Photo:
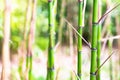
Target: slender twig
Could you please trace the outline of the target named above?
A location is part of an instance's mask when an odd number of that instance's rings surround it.
[[[110,13],[120,5],[120,4],[119,2],[116,6],[111,9],[107,10],[103,16],[98,20],[98,22],[99,24],[102,20],[103,22],[103,18],[104,20],[109,13]]]
[[[54,50],[55,52],[56,50],[60,44],[60,42],[59,42],[55,45]]]
[[[64,19],[72,28],[83,40],[88,46],[90,49],[91,47],[90,43],[87,42],[84,38],[85,37],[81,37],[83,36],[78,33],[78,32],[70,22],[64,18]]]
[[[84,19],[85,15],[86,4],[86,0],[82,0],[84,1],[83,11],[83,15],[82,13],[83,17],[83,27],[84,25],[84,20],[85,18]]]
[[[76,76],[78,80],[80,80],[79,76],[78,76],[74,70],[72,70],[75,75]]]
[[[105,49],[105,45],[106,47],[107,40],[103,42],[102,49],[102,53]],[[109,35],[109,31],[106,36],[107,38]]]
[[[120,35],[116,35],[118,36],[108,37],[110,38],[105,38],[101,39],[101,43],[102,42],[109,40],[119,39],[120,37]]]
[[[115,52],[116,51],[112,51],[110,55],[108,57],[98,68],[95,73],[96,75],[97,73],[102,66],[108,61]]]
[[[83,12],[83,16],[85,14],[86,4],[86,0],[84,0]]]

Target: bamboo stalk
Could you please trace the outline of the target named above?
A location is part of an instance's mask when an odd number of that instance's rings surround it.
[[[97,43],[97,68],[101,67],[100,66],[100,61],[101,49],[101,24],[98,25],[98,30]],[[96,78],[97,80],[101,80],[100,75],[100,70],[99,68]],[[100,0],[99,1],[99,18],[101,15],[101,4]]]
[[[90,76],[90,80],[96,80],[96,76],[95,72],[97,67],[97,61],[96,63],[97,55],[97,36],[98,30],[97,32],[98,28],[98,22],[97,24],[98,20],[98,0],[93,0],[93,17],[92,22],[93,20],[92,29],[92,40],[91,53],[91,63]]]
[[[53,13],[53,3],[52,5],[53,1],[54,0],[48,0],[48,20],[49,32],[48,30],[49,34],[49,41],[48,54],[48,58],[47,71],[47,80],[55,80],[55,76],[54,65],[54,42],[55,44],[54,39],[54,35],[55,31],[54,30],[54,26]]]
[[[79,35],[78,38],[78,52],[77,50],[78,54],[78,63],[77,70],[77,74],[80,79],[82,79],[81,75],[82,73],[82,39]],[[78,32],[81,36],[82,34],[82,29],[84,25],[83,24],[83,0],[78,0],[78,8],[79,6],[78,13]]]
[[[32,46],[34,42],[34,40],[35,36],[34,38],[35,32],[35,27],[36,13],[36,6],[37,0],[32,0],[32,14],[31,19],[30,30],[28,38],[28,46],[27,59],[28,73],[28,80],[31,80],[32,76],[32,61],[33,51]]]
[[[101,48],[101,40],[100,42],[101,38],[101,25],[99,25],[98,30],[98,36],[97,49],[97,69],[100,65],[100,60]],[[99,69],[97,76],[97,80],[100,80],[100,71]]]
[[[3,27],[4,25],[3,32],[4,36],[3,40],[2,51],[2,69],[1,80],[9,80],[10,74],[10,49],[9,45],[10,37],[10,18],[11,10],[10,6],[11,0],[4,0],[5,5],[4,16],[4,20]]]
[[[26,5],[27,3],[25,15],[24,26],[23,34],[23,38],[21,42],[20,48],[18,49],[19,59],[19,72],[21,80],[22,80],[27,76],[24,76],[23,68],[24,64],[23,64],[27,56],[26,57],[27,49],[27,44],[26,43],[28,31],[28,24],[30,21],[31,16],[30,15],[31,4],[32,0],[27,0],[27,1]],[[28,62],[26,59],[26,73],[28,69]],[[27,59],[28,59],[28,58],[27,57]]]
[[[30,21],[31,16],[30,18],[31,5],[32,0],[27,0],[27,5],[26,7],[25,18],[24,28],[23,35],[24,36],[23,39],[25,42],[27,37],[28,31],[28,24]]]

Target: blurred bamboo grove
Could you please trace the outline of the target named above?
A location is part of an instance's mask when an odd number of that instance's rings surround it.
[[[119,52],[120,46],[120,5],[120,0],[0,0],[0,76],[0,80],[120,80],[120,56]]]

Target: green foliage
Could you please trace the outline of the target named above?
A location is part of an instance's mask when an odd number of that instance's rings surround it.
[[[39,48],[43,49],[41,50],[46,50],[48,47],[48,38],[40,37],[41,38],[37,38],[35,42],[37,42],[35,44],[39,46]]]
[[[21,41],[21,37],[20,37],[16,35],[17,36],[12,36],[11,39],[10,43],[11,41],[11,48],[13,52],[15,51],[16,52],[19,46]]]
[[[24,29],[25,19],[26,8],[23,8],[23,6],[20,5],[24,5],[24,7],[26,7],[27,5],[27,0],[23,1],[19,0],[14,0],[12,4],[13,6],[13,8],[11,16],[11,43],[12,41],[11,47],[12,51],[17,51],[17,50],[20,45],[23,38],[23,33]],[[47,8],[46,10],[47,4],[47,0],[41,0],[43,1],[38,1],[37,6],[37,13],[36,30],[35,37],[36,37],[35,41],[35,45],[39,46],[39,48],[41,48],[43,50],[47,49],[48,45],[48,32],[47,34],[48,28],[48,24],[47,24],[48,22],[47,15],[48,17],[47,12]],[[1,26],[0,24],[0,38],[3,34],[2,33]],[[0,23],[2,22],[1,15],[0,13]],[[28,28],[31,26],[27,26]]]

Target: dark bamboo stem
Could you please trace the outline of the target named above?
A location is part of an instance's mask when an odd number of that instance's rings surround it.
[[[82,76],[82,39],[79,35],[78,38],[78,61],[77,74],[80,79],[82,79],[81,74]],[[81,36],[82,34],[82,29],[84,25],[83,24],[83,0],[78,0],[78,8],[79,6],[78,13],[78,32]]]
[[[48,30],[49,34],[49,41],[48,54],[48,58],[47,71],[47,80],[55,80],[55,75],[54,77],[55,72],[54,69],[54,42],[55,44],[54,39],[55,32],[54,29],[54,24],[53,11],[52,12],[53,7],[52,0],[48,0],[48,20],[49,32]]]
[[[101,49],[101,29],[102,25],[100,23],[98,26],[98,30],[97,43],[97,70],[100,66],[100,61]],[[101,16],[101,11],[102,7],[101,9],[101,4],[100,0],[99,1],[99,14],[98,12],[99,16],[100,18]],[[101,80],[100,75],[100,70],[99,68],[96,78],[97,80]]]
[[[96,80],[96,76],[95,72],[97,67],[97,60],[96,62],[97,58],[97,40],[98,26],[98,22],[97,24],[98,20],[98,0],[93,0],[93,17],[92,22],[93,20],[92,29],[92,40],[91,53],[91,63],[90,76],[90,80]]]

